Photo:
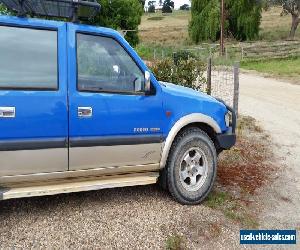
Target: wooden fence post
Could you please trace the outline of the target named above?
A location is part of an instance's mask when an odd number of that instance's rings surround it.
[[[211,57],[208,58],[207,67],[207,94],[210,95],[211,95],[211,82],[212,78],[211,80],[212,72],[212,61]]]
[[[237,61],[234,65],[233,74],[234,72],[234,87],[233,104],[233,109],[235,110],[237,117],[238,115],[238,111],[239,95],[239,66],[240,66],[238,62]]]

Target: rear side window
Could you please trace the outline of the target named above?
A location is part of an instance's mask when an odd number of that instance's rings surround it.
[[[27,28],[12,27],[0,26],[0,89],[21,89],[54,90],[58,88],[58,76],[57,53],[57,31],[31,29]]]
[[[143,73],[132,58],[122,46],[117,41],[112,38],[78,33],[77,36],[77,53],[78,75],[78,89],[82,91],[109,92],[120,93],[136,93],[140,92],[143,86],[144,77]]]

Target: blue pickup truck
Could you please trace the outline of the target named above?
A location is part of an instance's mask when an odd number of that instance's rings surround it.
[[[207,196],[213,185],[216,175],[218,154],[223,150],[231,148],[235,143],[235,131],[236,117],[232,109],[219,100],[200,92],[169,83],[159,82],[132,48],[118,32],[111,29],[66,22],[7,16],[0,16],[0,200],[94,190],[105,188],[151,184],[158,182],[171,193],[176,200],[183,204],[198,204]]]

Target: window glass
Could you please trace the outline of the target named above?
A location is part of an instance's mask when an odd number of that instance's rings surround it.
[[[57,31],[42,30],[38,30],[26,28],[8,27],[0,26],[0,88],[9,89],[57,89],[58,85],[57,58]]]
[[[140,92],[143,88],[144,76],[142,72],[130,56],[118,42],[111,38],[84,34],[77,34],[77,53],[78,75],[78,89],[82,91],[125,92]]]

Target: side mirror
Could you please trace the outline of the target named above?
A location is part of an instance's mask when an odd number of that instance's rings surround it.
[[[151,75],[149,71],[145,71],[145,93],[149,93],[151,89]]]

